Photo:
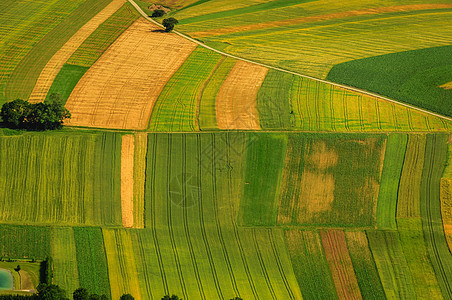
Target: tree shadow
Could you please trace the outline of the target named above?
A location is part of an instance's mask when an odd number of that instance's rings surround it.
[[[156,30],[152,30],[152,32],[159,33],[163,33],[167,32],[163,29],[154,29]]]

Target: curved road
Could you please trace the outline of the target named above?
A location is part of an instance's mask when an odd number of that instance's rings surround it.
[[[414,106],[401,102],[373,93],[353,87],[340,84],[309,76],[298,73],[280,68],[260,63],[243,58],[230,54],[224,52],[206,45],[201,42],[190,37],[184,34],[177,31],[173,30],[174,33],[199,45],[205,48],[218,53],[225,56],[262,66],[271,69],[299,76],[306,78],[335,86],[352,91],[371,96],[409,108],[415,110],[450,121],[452,121],[452,118],[445,116]],[[158,26],[164,28],[161,24],[155,21],[150,17],[132,0],[128,0],[144,18],[157,25]]]

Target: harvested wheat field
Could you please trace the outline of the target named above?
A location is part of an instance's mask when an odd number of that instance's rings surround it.
[[[265,67],[241,61],[237,61],[221,87],[216,100],[216,114],[218,125],[220,129],[260,129],[257,107],[256,106],[257,93],[268,71]]]
[[[63,47],[59,49],[46,65],[42,71],[32,92],[28,100],[33,103],[44,101],[51,86],[58,73],[66,62],[71,56],[90,35],[104,22],[117,11],[120,7],[127,2],[124,0],[114,0],[99,13],[76,32],[66,43]]]
[[[174,34],[163,33],[160,28],[143,19],[139,19],[122,35],[115,42],[87,72],[78,83],[68,100],[66,106],[72,114],[72,118],[66,125],[124,129],[146,129],[151,112],[155,101],[166,83],[194,49],[197,45]]]
[[[134,135],[125,135],[122,137],[121,158],[121,201],[122,219],[122,223],[124,227],[133,227],[134,221],[133,197],[134,179]]]

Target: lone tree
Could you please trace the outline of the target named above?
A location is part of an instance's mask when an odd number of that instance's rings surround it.
[[[175,25],[179,23],[178,20],[172,17],[164,19],[162,23],[165,28],[165,31],[168,32],[172,31],[173,30]]]
[[[61,128],[64,120],[71,117],[69,112],[60,101],[55,101],[48,103],[40,103],[32,104],[26,101],[19,99],[4,104],[0,111],[0,117],[2,118],[4,125],[10,128],[36,130],[45,130]]]
[[[128,294],[123,294],[120,298],[120,300],[134,300],[134,297],[132,295]]]
[[[166,14],[164,10],[160,9],[155,9],[157,10],[154,10],[151,16],[151,17],[155,18],[153,17],[161,17],[165,15]]]
[[[166,295],[160,300],[183,300],[181,299],[176,295],[173,294],[172,296]]]

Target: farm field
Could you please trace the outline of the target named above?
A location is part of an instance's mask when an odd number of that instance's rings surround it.
[[[0,136],[0,162],[1,210],[0,222],[26,224],[107,225],[121,225],[119,180],[120,168],[120,135],[113,133],[92,133],[66,134],[58,132],[54,133],[27,134],[12,136]]]
[[[42,70],[53,55],[86,23],[108,5],[113,0],[76,0],[72,1],[64,0],[38,1],[26,0],[4,0],[2,4],[2,15],[0,20],[2,43],[0,50],[0,59],[2,67],[0,71],[0,103],[19,98],[27,99],[31,92]]]
[[[53,114],[41,102],[61,101],[72,115],[61,130],[34,132],[7,127],[12,123],[0,123],[0,267],[12,272],[16,291],[0,291],[0,295],[16,293],[28,295],[40,282],[53,283],[64,289],[69,299],[77,288],[115,300],[128,293],[136,299],[151,300],[174,294],[184,300],[375,299],[452,299],[452,121],[449,117],[450,61],[452,4],[446,0],[419,0],[409,3],[399,0],[353,0],[342,3],[330,0],[152,0],[50,0],[46,1],[6,0],[0,3],[0,104],[20,97],[37,103],[25,121]],[[155,22],[171,16],[180,19],[175,32],[168,33],[147,18],[159,4],[169,13]],[[395,101],[328,81],[341,82],[393,98]]]

